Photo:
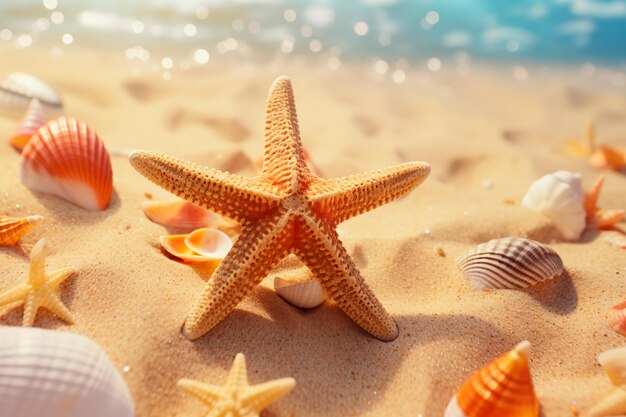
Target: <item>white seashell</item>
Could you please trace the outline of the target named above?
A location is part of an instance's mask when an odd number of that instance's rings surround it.
[[[322,304],[326,298],[324,289],[321,285],[320,281],[314,278],[306,281],[295,282],[283,279],[279,277],[275,277],[274,282],[274,287],[277,294],[291,304],[297,307],[308,309],[314,308]]]
[[[561,259],[555,251],[545,245],[529,239],[508,237],[500,239],[495,239],[477,246],[462,257],[457,258],[456,262],[462,271],[472,283],[476,289],[508,289],[523,288],[554,277],[560,274],[563,270],[563,264]]]
[[[522,206],[540,213],[551,219],[564,238],[570,240],[577,240],[586,226],[586,213],[584,207],[584,193],[582,187],[580,174],[563,171],[559,171],[544,176],[532,184],[522,200]]]
[[[131,417],[135,416],[134,405],[125,382],[105,352],[99,345],[89,338],[71,333],[34,328],[12,327],[1,327],[0,332],[0,417]]]
[[[224,233],[216,229],[206,228],[202,228],[190,233],[185,239],[185,243],[189,249],[205,257],[217,260],[224,258],[233,246],[232,240]]]
[[[58,116],[62,114],[63,110],[63,105],[59,94],[50,86],[35,76],[26,73],[16,72],[11,74],[0,83],[0,112],[13,117],[21,117],[26,111],[32,99],[38,99],[46,112],[48,117]]]
[[[602,353],[598,356],[598,361],[614,386],[626,385],[626,346],[619,348],[609,350]]]

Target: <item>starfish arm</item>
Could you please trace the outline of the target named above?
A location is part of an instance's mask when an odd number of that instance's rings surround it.
[[[392,341],[397,337],[398,333],[397,325],[386,311],[364,280],[339,239],[336,231],[320,220],[315,221],[310,217],[306,217],[304,222],[298,225],[304,238],[302,243],[296,246],[294,253],[304,262],[320,281],[330,296],[347,315],[367,332],[382,341]]]
[[[289,78],[284,76],[276,79],[271,87],[266,104],[265,146],[262,175],[283,191],[285,195],[305,187],[311,175],[306,163],[303,148],[301,142],[293,91]]]
[[[242,402],[244,409],[246,408],[254,412],[259,413],[268,406],[294,389],[296,382],[294,378],[283,378],[275,380],[269,381],[265,383],[252,386],[247,389]]]
[[[49,274],[49,278],[48,281],[51,288],[57,288],[63,281],[71,276],[75,272],[74,268],[63,268],[53,272]]]
[[[0,294],[0,307],[4,307],[18,302],[24,303],[28,293],[30,287],[26,284],[22,283]]]
[[[221,262],[204,289],[195,302],[183,325],[183,334],[189,339],[196,339],[210,330],[228,315],[239,303],[270,271],[277,263],[289,253],[290,237],[287,225],[289,221],[288,216],[283,212],[279,212],[271,216],[251,222],[243,222],[241,234],[231,250]]]
[[[328,180],[319,180],[309,188],[308,195],[313,203],[312,209],[320,216],[336,224],[363,213],[403,196],[424,181],[430,172],[430,166],[423,162],[411,162],[392,167],[346,177]]]
[[[74,319],[72,314],[69,310],[63,303],[57,293],[51,292],[43,299],[40,305],[55,315],[60,319],[70,324],[74,324]]]
[[[32,327],[35,321],[38,309],[40,308],[39,300],[34,294],[30,293],[27,297],[24,304],[23,325],[25,327]]]
[[[177,384],[180,387],[207,405],[211,407],[220,399],[223,394],[223,388],[218,386],[207,384],[199,381],[188,379],[180,379]]]
[[[179,159],[152,152],[135,152],[128,157],[134,168],[151,181],[172,193],[188,201],[236,220],[251,219],[257,218],[278,205],[278,200],[271,192],[270,187],[265,187],[258,181],[214,169],[210,169]]]
[[[238,353],[236,356],[230,371],[226,385],[226,386],[231,388],[244,386],[248,384],[247,374],[246,363],[245,357],[243,353]]]

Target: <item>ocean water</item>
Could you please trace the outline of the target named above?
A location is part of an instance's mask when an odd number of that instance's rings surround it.
[[[306,60],[336,67],[347,61],[373,61],[382,72],[390,64],[405,66],[421,63],[436,72],[451,57],[462,57],[491,62],[514,63],[563,63],[609,65],[619,68],[626,66],[626,0],[515,0],[344,0],[338,1],[252,0],[0,0],[0,42],[9,42],[19,49],[38,44],[49,45],[57,52],[74,47],[116,48],[130,59],[161,62],[166,69],[184,60],[194,65],[223,60]]]

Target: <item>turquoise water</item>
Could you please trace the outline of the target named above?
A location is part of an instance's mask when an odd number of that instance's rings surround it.
[[[437,68],[438,62],[461,52],[472,59],[508,62],[557,62],[626,64],[626,0],[554,0],[550,1],[462,0],[357,0],[345,1],[241,0],[226,1],[214,0],[0,0],[0,42],[10,42],[18,47],[28,47],[37,43],[50,44],[65,48],[75,46],[121,47],[130,59],[160,56],[168,49],[201,62],[222,58],[263,60],[320,57],[331,66],[346,60],[380,59],[429,62]]]

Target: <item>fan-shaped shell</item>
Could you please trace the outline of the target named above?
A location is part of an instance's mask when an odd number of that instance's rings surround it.
[[[563,264],[561,259],[555,251],[545,245],[529,239],[508,237],[500,239],[495,239],[480,245],[471,250],[463,257],[457,259],[458,266],[471,282],[476,289],[508,289],[523,288],[554,277],[560,274],[563,270]]]
[[[20,240],[23,237],[31,231],[35,227],[42,222],[44,218],[38,215],[33,215],[22,218],[16,218],[0,215],[0,246],[9,246],[16,245]]]
[[[83,208],[90,210],[103,210],[108,207],[113,190],[111,161],[104,145],[94,130],[72,118],[63,117],[45,124],[31,139],[22,152],[21,179],[26,186],[33,190],[58,196]]]
[[[575,240],[579,238],[586,225],[586,213],[584,207],[584,195],[582,187],[580,174],[563,171],[559,171],[554,173],[546,175],[533,183],[525,195],[522,201],[523,206],[540,213],[551,219],[564,238],[570,240]]]
[[[537,417],[539,413],[539,404],[534,389],[529,368],[528,355],[531,343],[524,341],[519,344],[512,350],[484,367],[468,379],[462,386],[450,402],[443,417],[493,417],[497,416],[516,417]]]
[[[86,337],[66,332],[46,330],[37,328],[4,327],[0,329],[0,417],[134,417],[134,405],[125,382],[103,349],[92,340]]]
[[[9,141],[12,146],[19,151],[23,149],[30,139],[38,130],[42,126],[47,122],[47,120],[44,114],[43,109],[38,99],[32,99],[25,115],[19,126],[10,138]]]
[[[48,115],[53,116],[59,116],[63,110],[63,105],[59,94],[50,86],[40,79],[32,75],[21,72],[14,72],[4,79],[0,85],[0,108],[3,113],[15,117],[21,117],[27,109],[31,100],[38,99]]]
[[[214,261],[223,259],[232,247],[232,242],[228,236],[218,230],[217,229],[199,229],[188,235],[187,234],[160,236],[160,243],[167,252],[178,258],[191,262],[203,262]],[[200,252],[194,251],[199,250]]]
[[[314,308],[322,304],[326,298],[324,289],[321,285],[320,281],[315,278],[300,282],[287,280],[279,277],[275,277],[274,282],[274,286],[276,293],[289,303],[297,307],[308,309]]]
[[[626,337],[626,299],[620,303],[616,305],[609,311],[608,316],[609,326],[616,331],[622,335]],[[626,384],[626,381],[623,382]]]

